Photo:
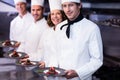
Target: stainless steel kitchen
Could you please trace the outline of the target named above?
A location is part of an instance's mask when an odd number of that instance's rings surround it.
[[[82,4],[82,11],[83,16],[97,24],[100,30],[103,44],[103,64],[92,76],[92,80],[120,80],[120,0],[81,0]],[[0,0],[0,80],[48,80],[46,74],[45,75],[43,70],[44,69],[37,71],[35,70],[39,67],[37,62],[35,62],[35,65],[29,66],[20,65],[18,61],[19,61],[21,57],[27,53],[17,53],[21,55],[19,58],[12,58],[7,54],[12,53],[13,49],[13,48],[16,49],[13,46],[14,43],[17,43],[13,41],[13,44],[10,43],[5,40],[11,40],[9,39],[10,27],[10,23],[18,14],[15,8],[14,1],[15,0]],[[50,12],[48,1],[49,0],[45,0],[44,7],[45,8],[44,15],[45,19],[47,19],[48,15]],[[27,9],[30,13],[31,11],[31,0],[26,0],[27,2]],[[6,42],[5,44],[8,45],[10,44],[10,46],[3,46],[3,43]],[[57,69],[61,71],[62,74],[62,69],[55,68],[57,72]],[[60,75],[56,75],[58,76],[57,77],[61,77]],[[57,76],[53,76],[54,77],[56,77]],[[47,67],[46,70],[48,69]],[[41,72],[42,70],[43,72]],[[82,80],[81,78],[80,80]]]

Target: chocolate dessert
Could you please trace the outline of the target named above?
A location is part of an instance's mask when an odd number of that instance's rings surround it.
[[[12,57],[19,57],[18,53],[15,51],[14,50],[11,56]]]
[[[10,41],[8,40],[6,40],[3,44],[6,46],[8,46],[12,45]]]

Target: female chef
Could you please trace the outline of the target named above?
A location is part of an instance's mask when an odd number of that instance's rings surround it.
[[[56,49],[57,48],[57,44],[56,40],[58,36],[57,33],[58,28],[57,25],[63,21],[66,20],[66,17],[63,11],[62,10],[61,1],[59,0],[49,0],[50,12],[49,16],[48,17],[47,22],[50,28],[45,31],[40,42],[40,46],[41,45],[39,50],[43,50],[43,52],[42,52],[44,56],[43,58],[45,59],[43,59],[45,62],[45,66],[48,67],[55,66],[53,67],[58,67],[58,62],[57,58],[58,60],[57,56],[58,52]]]

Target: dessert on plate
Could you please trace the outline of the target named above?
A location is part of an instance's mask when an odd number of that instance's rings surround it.
[[[13,57],[19,57],[19,56],[18,52],[14,51],[13,51],[10,56]]]
[[[58,73],[55,68],[56,67],[50,67],[47,73],[45,74],[50,74],[54,75],[58,74]]]
[[[12,45],[10,41],[11,40],[6,40],[5,43],[4,41],[2,45],[5,46],[11,46]]]
[[[21,62],[22,65],[33,65],[33,63],[28,59],[25,61]]]

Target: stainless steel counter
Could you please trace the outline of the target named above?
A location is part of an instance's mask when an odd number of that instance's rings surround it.
[[[45,80],[44,77],[41,76],[41,77],[36,74],[31,70],[33,68],[27,67],[26,67],[15,65],[16,60],[15,59],[1,58],[0,59],[0,80]]]

